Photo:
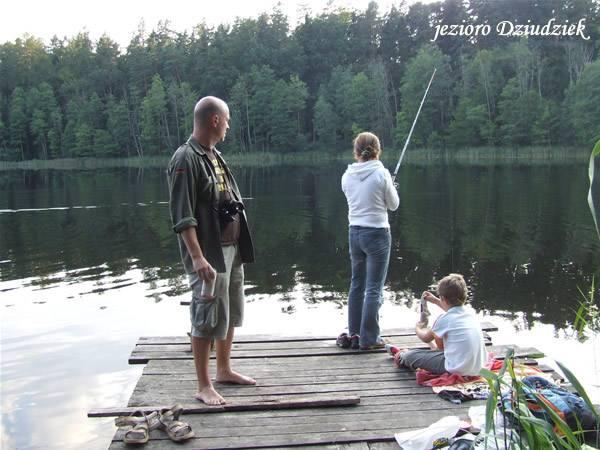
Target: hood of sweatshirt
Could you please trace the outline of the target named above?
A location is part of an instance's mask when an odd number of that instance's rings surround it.
[[[348,165],[346,173],[347,176],[356,177],[361,181],[365,180],[369,176],[375,171],[380,168],[384,167],[380,160],[371,160],[366,162],[358,162]]]

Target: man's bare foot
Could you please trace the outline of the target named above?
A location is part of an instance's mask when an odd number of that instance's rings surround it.
[[[211,386],[207,386],[195,394],[195,398],[200,401],[208,405],[213,406],[222,405],[226,403],[225,399]]]
[[[229,371],[217,373],[215,381],[221,383],[229,383],[243,385],[255,385],[257,381],[250,377],[243,375],[232,370]]]

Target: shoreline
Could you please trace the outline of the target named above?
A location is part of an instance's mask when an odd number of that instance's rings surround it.
[[[562,147],[532,147],[480,147],[457,149],[440,149],[422,148],[412,149],[406,153],[403,163],[411,165],[448,164],[477,165],[489,165],[520,164],[530,165],[549,164],[584,163],[589,160],[589,152],[588,148]],[[162,156],[115,158],[70,158],[47,160],[0,161],[0,171],[19,170],[85,170],[122,167],[143,168],[166,167],[171,155]],[[351,162],[350,152],[338,152],[309,151],[292,153],[224,153],[230,164],[245,167],[263,167],[283,165],[318,165],[333,161]],[[381,159],[385,165],[393,165],[401,151],[395,149],[385,149]]]

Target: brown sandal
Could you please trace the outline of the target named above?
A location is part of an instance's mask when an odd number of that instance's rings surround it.
[[[181,413],[182,413],[183,409],[180,405],[176,405],[171,408],[162,410],[158,418],[159,428],[165,431],[170,439],[175,442],[180,442],[191,438],[196,435],[189,424],[178,420]]]
[[[148,442],[149,438],[149,428],[147,422],[140,422],[125,432],[123,438],[123,442],[126,444],[144,444]]]
[[[137,411],[132,414],[128,416],[120,416],[115,419],[115,425],[118,427],[124,427],[129,426],[134,427],[141,423],[146,423],[150,431],[158,428],[159,424],[158,417],[159,419],[159,411],[154,411],[148,414],[146,414],[140,411]]]
[[[191,427],[188,423],[179,421],[170,421],[165,423],[161,422],[162,424],[161,428],[165,431],[171,440],[175,442],[180,442],[191,438],[195,436],[195,434]]]

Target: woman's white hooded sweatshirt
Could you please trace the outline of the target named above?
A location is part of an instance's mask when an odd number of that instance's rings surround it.
[[[347,199],[349,211],[348,216],[350,226],[360,226],[378,228],[389,228],[387,209],[395,211],[399,205],[399,197],[389,172],[378,159],[364,162],[358,162],[349,165],[342,178],[342,189]]]

